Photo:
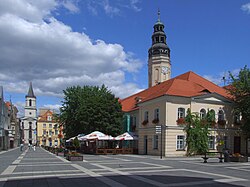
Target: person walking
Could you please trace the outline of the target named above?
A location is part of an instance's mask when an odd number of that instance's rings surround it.
[[[33,150],[36,151],[36,145],[34,143],[33,148]]]
[[[23,149],[23,143],[21,143],[20,146],[20,150],[22,153]]]

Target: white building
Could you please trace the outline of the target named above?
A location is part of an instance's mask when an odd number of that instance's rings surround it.
[[[25,107],[24,117],[21,118],[22,139],[22,140],[24,144],[36,144],[37,138],[36,134],[37,130],[37,114],[36,101],[36,97],[34,94],[32,86],[32,83],[30,83],[28,94],[24,97],[26,98]]]

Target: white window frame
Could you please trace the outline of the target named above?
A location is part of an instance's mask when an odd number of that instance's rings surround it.
[[[200,119],[204,119],[206,116],[206,111],[203,107],[201,110],[200,108]]]
[[[224,111],[220,109],[218,112],[218,121],[221,120],[225,120],[225,115]]]
[[[208,149],[210,150],[214,150],[215,148],[215,136],[209,136],[208,139]]]
[[[160,111],[159,108],[156,108],[154,111],[154,119],[159,119],[160,116],[159,115]]]
[[[158,135],[154,135],[153,138],[153,149],[159,149],[159,136]]]
[[[184,120],[185,116],[185,108],[181,107],[179,107],[177,111],[177,115],[178,119],[183,118]]]
[[[176,150],[185,150],[185,135],[177,135],[176,138]],[[178,137],[183,137],[183,139],[181,138]]]

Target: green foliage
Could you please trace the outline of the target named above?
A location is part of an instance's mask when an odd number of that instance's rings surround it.
[[[73,141],[73,145],[75,148],[79,148],[80,147],[80,143],[77,137],[75,137]]]
[[[75,136],[81,133],[87,134],[97,130],[98,131],[115,136],[121,133],[122,125],[122,111],[121,106],[117,99],[103,84],[102,87],[94,86],[83,86],[85,87],[76,86],[70,87],[63,91],[64,93],[64,99],[63,104],[61,108],[61,114],[60,119],[64,126],[64,130],[67,137]]]
[[[187,146],[187,155],[190,156],[196,154],[203,154],[203,153],[208,151],[208,123],[204,123],[197,114],[192,114],[189,108],[187,111],[187,115],[185,119],[187,125],[186,125],[185,129],[187,136],[186,140]]]
[[[242,117],[242,122],[241,120],[242,128],[250,138],[250,70],[248,69],[246,65],[244,68],[240,70],[239,74],[236,76],[235,76],[231,73],[230,72],[231,83],[232,87],[231,85],[228,90],[229,90],[230,94],[234,97],[235,106],[234,111],[235,109],[235,113],[240,113]]]

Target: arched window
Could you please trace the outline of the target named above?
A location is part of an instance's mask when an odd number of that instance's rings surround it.
[[[178,119],[183,118],[185,118],[185,109],[183,108],[178,108]]]
[[[200,111],[200,119],[204,119],[206,116],[206,110],[202,108]]]
[[[211,121],[215,121],[215,112],[212,108],[211,111],[210,109],[208,113],[207,116],[208,114],[208,119],[213,120]]]
[[[155,69],[155,82],[158,83],[159,81],[159,70],[157,69]]]
[[[223,120],[224,120],[224,114],[223,110],[219,110],[218,115],[218,121]]]
[[[32,101],[33,100],[29,99],[29,106],[32,106]]]

